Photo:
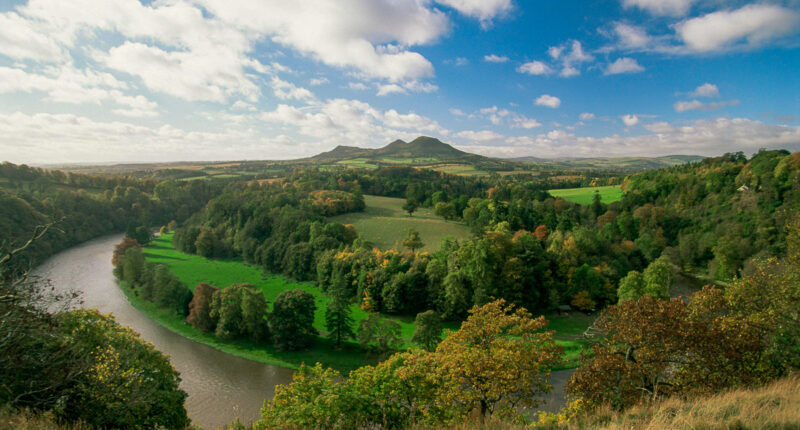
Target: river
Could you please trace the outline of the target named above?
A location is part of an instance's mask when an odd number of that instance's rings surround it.
[[[114,235],[93,240],[64,251],[52,257],[36,269],[35,275],[51,280],[57,290],[73,289],[82,293],[83,307],[95,308],[104,313],[112,313],[120,324],[132,327],[159,350],[169,355],[174,366],[181,374],[180,388],[187,392],[186,408],[193,423],[207,429],[214,429],[231,422],[238,417],[243,423],[250,423],[259,417],[259,412],[264,400],[272,397],[276,384],[285,384],[291,381],[292,370],[255,362],[230,355],[178,335],[159,325],[131,306],[117,284],[112,272],[111,257],[115,245],[120,242],[122,235]]]
[[[114,245],[120,242],[122,235],[112,235],[93,240],[59,253],[49,259],[35,270],[34,275],[51,280],[55,289],[63,291],[72,289],[82,293],[83,307],[95,308],[104,313],[112,313],[119,323],[133,328],[158,349],[168,355],[181,376],[180,388],[187,392],[186,408],[193,423],[205,429],[214,429],[231,422],[236,418],[247,424],[257,419],[264,400],[273,398],[275,385],[290,383],[293,370],[259,363],[230,355],[178,335],[159,325],[134,308],[119,288],[113,275],[111,261]],[[541,409],[555,411],[563,404],[563,387],[572,370],[553,372],[551,382],[555,388]]]

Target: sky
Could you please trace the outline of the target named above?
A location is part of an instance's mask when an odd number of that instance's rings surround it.
[[[714,155],[738,151],[753,154],[761,148],[800,149],[800,0],[771,1],[703,0],[608,0],[586,1],[497,0],[0,0],[0,160],[37,164],[290,159],[312,155],[342,145],[378,148],[398,139],[432,136],[466,151],[497,157],[607,157],[681,154]]]

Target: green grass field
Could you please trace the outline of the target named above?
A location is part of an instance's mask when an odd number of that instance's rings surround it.
[[[595,191],[599,190],[602,202],[606,204],[612,203],[621,200],[623,193],[619,186],[613,185],[611,186],[589,187],[566,189],[553,189],[548,191],[552,196],[562,198],[568,201],[580,204],[591,204],[593,200]]]
[[[402,209],[405,199],[371,196],[365,196],[366,208],[363,212],[347,214],[329,218],[330,221],[354,225],[360,236],[380,249],[402,249],[401,241],[407,237],[409,229],[416,229],[425,245],[423,251],[437,251],[443,237],[452,236],[461,239],[467,239],[472,235],[464,224],[456,222],[445,222],[442,218],[435,216],[431,208],[418,208],[411,217]]]
[[[222,288],[235,283],[250,283],[261,289],[270,305],[281,291],[298,288],[313,294],[317,304],[314,325],[322,335],[326,333],[324,325],[324,314],[328,299],[317,287],[308,282],[297,282],[279,275],[265,275],[260,269],[235,260],[215,260],[187,254],[175,250],[171,243],[172,233],[154,239],[144,250],[148,261],[164,264],[185,284],[193,289],[198,283],[205,282]],[[160,309],[155,305],[136,296],[124,283],[122,287],[132,305],[162,325],[183,336],[208,345],[228,353],[256,361],[295,369],[302,363],[319,363],[345,371],[375,362],[377,358],[368,355],[353,341],[344,342],[342,349],[336,349],[331,341],[322,336],[317,339],[313,347],[306,351],[279,351],[269,345],[255,344],[247,340],[225,341],[217,338],[211,334],[202,333],[184,322],[183,318],[171,311]],[[567,364],[558,368],[574,368],[582,343],[578,336],[591,322],[591,318],[579,314],[574,316],[551,316],[548,329],[556,330],[556,341],[565,348]],[[390,317],[401,325],[401,335],[406,342],[406,346],[411,346],[410,340],[415,329],[412,316]],[[352,315],[356,325],[368,315],[359,307],[353,304]],[[457,330],[460,324],[456,322],[448,322],[443,325],[449,330]]]

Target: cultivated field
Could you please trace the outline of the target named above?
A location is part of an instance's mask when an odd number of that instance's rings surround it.
[[[403,249],[401,242],[407,237],[409,229],[414,229],[418,231],[422,240],[425,244],[423,251],[436,251],[444,237],[451,236],[461,239],[466,239],[471,236],[467,226],[453,221],[447,222],[433,214],[432,208],[418,208],[411,217],[402,209],[405,199],[371,196],[365,196],[366,208],[364,212],[347,214],[329,218],[330,221],[354,225],[360,236],[380,249]]]
[[[568,201],[580,204],[591,204],[596,190],[600,192],[601,200],[603,203],[608,204],[622,199],[622,191],[619,186],[614,185],[610,186],[590,187],[564,189],[553,189],[548,191],[552,196],[562,198]]]

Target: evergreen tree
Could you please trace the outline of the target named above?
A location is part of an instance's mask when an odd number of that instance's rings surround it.
[[[354,321],[351,315],[351,309],[346,290],[336,285],[331,291],[331,300],[328,304],[325,315],[326,323],[326,329],[329,331],[328,336],[335,339],[337,347],[340,347],[342,339],[351,339],[355,337],[353,326]]]

